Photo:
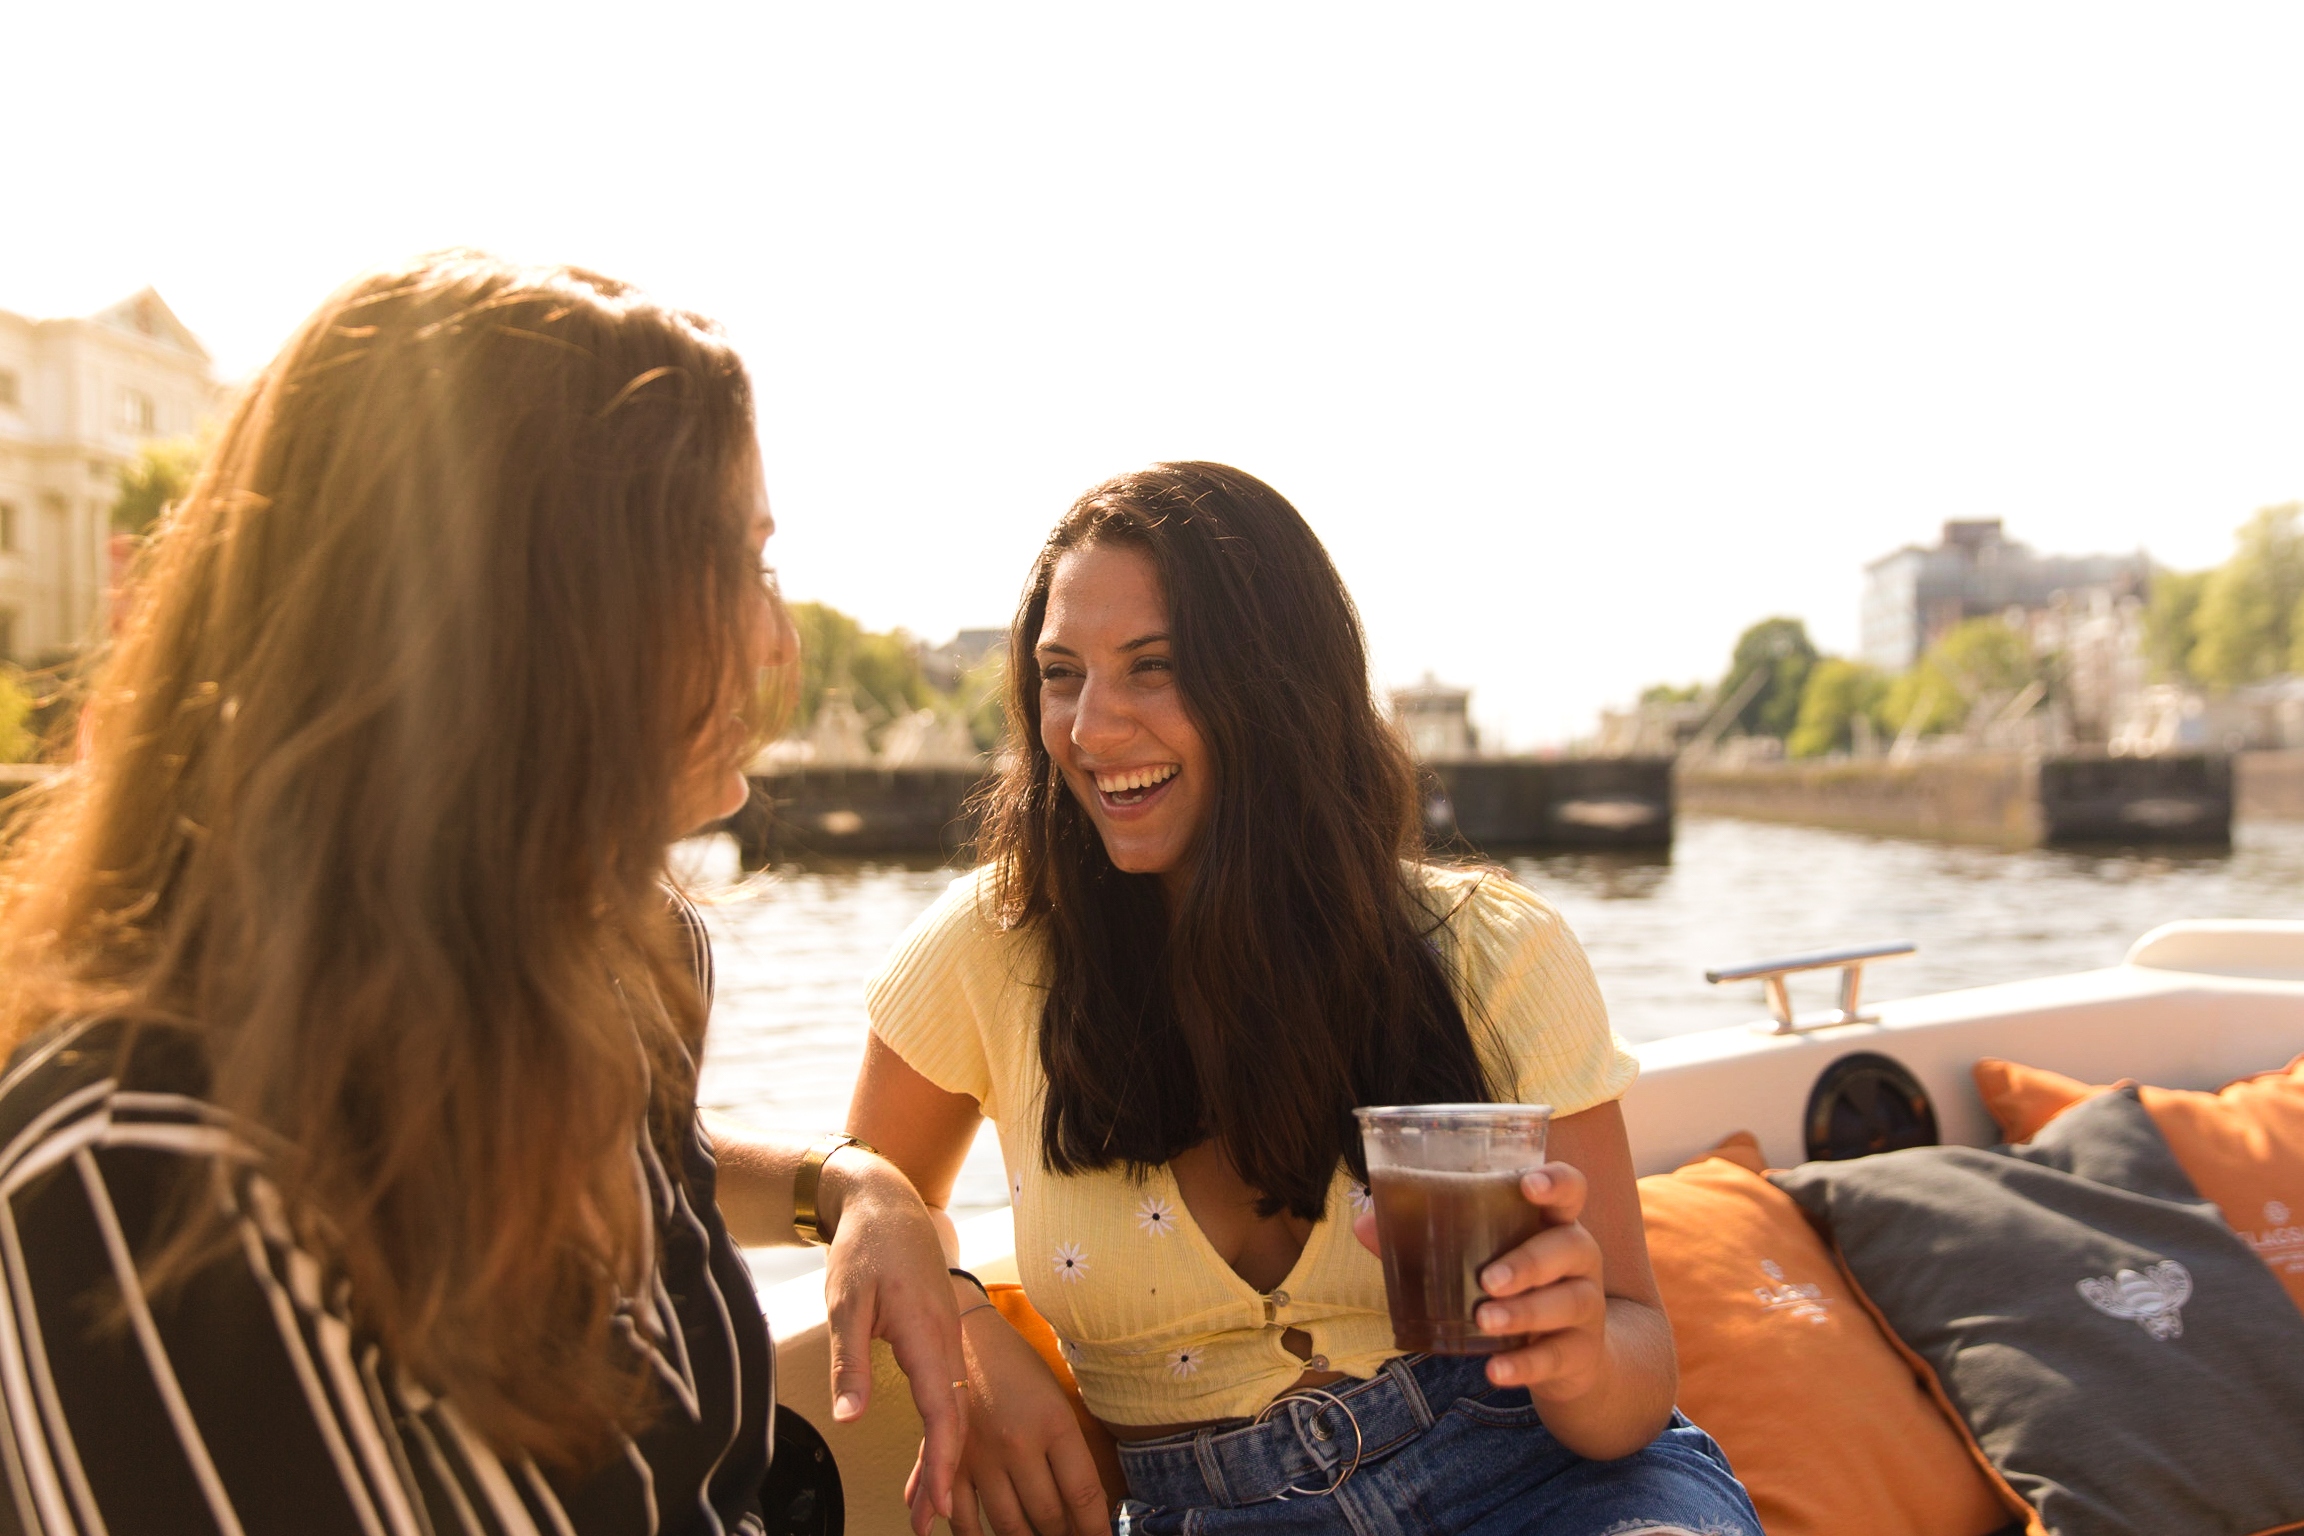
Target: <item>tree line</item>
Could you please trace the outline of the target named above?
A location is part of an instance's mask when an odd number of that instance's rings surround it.
[[[2304,525],[2304,503],[2292,502],[2259,510],[2237,531],[2235,552],[2222,564],[2199,572],[2163,572],[2155,578],[2146,618],[2146,653],[2155,681],[2184,682],[2219,691],[2291,673],[2304,673]]]
[[[1753,624],[1737,640],[1728,670],[1714,687],[1657,685],[1642,694],[1644,705],[1733,700],[1757,671],[1764,676],[1722,731],[1781,739],[1788,757],[1813,757],[1851,749],[1866,729],[1880,737],[1925,736],[1963,727],[1986,699],[2007,699],[2037,682],[2052,700],[2059,686],[2057,658],[2035,655],[2029,636],[1996,616],[1966,620],[1937,639],[1913,667],[1896,674],[1817,651],[1800,619],[1778,616]],[[2234,553],[2221,565],[2195,572],[2155,571],[2147,600],[2143,641],[2148,679],[2220,691],[2304,670],[2304,502],[2262,508],[2237,530]]]
[[[2008,697],[2044,677],[2027,637],[1997,616],[1966,620],[1939,638],[1913,667],[1893,675],[1854,659],[1820,653],[1799,618],[1776,616],[1750,626],[1738,637],[1727,672],[1714,687],[1657,685],[1642,693],[1643,704],[1690,703],[1706,697],[1726,703],[1751,690],[1730,720],[1710,722],[1717,732],[1781,739],[1788,757],[1811,757],[1852,750],[1863,732],[1886,738],[1933,735],[1963,725],[1983,699]]]

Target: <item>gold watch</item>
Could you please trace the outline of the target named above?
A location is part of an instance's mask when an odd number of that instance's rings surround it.
[[[838,1152],[851,1146],[878,1156],[878,1149],[856,1137],[842,1133],[831,1133],[817,1139],[803,1155],[796,1172],[793,1188],[794,1231],[802,1243],[819,1246],[828,1245],[834,1234],[822,1225],[819,1210],[819,1191],[824,1164]]]

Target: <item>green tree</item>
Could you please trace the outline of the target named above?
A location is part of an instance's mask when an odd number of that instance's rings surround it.
[[[1639,696],[1638,702],[1644,705],[1668,705],[1694,702],[1703,692],[1701,683],[1692,683],[1680,686],[1657,682],[1643,689]]]
[[[1891,733],[1902,734],[1917,713],[1919,720],[1912,734],[1932,735],[1964,725],[1978,701],[1990,694],[2017,692],[2040,676],[2027,637],[1997,617],[1966,620],[1939,639],[1915,666],[1890,683],[1879,709],[1880,724]]]
[[[2153,578],[2145,621],[2145,653],[2153,676],[2156,681],[2181,681],[2192,676],[2197,637],[2198,607],[2211,572],[2204,571],[2188,573],[2160,572]]]
[[[801,643],[799,690],[794,724],[812,721],[828,687],[848,687],[858,708],[870,715],[875,705],[885,717],[932,705],[939,698],[922,673],[915,643],[902,630],[880,633],[865,631],[855,619],[826,604],[802,602],[789,605]]]
[[[1879,712],[1880,723],[1888,734],[1900,736],[1908,731],[1915,736],[1935,735],[1964,723],[1968,708],[1950,682],[1925,658],[1890,682]]]
[[[1970,706],[1986,694],[2018,691],[2036,679],[2038,671],[2028,638],[1999,617],[1968,619],[1944,635],[1930,648],[1929,658]]]
[[[2276,675],[2288,667],[2296,650],[2298,607],[2304,600],[2304,528],[2299,528],[2304,502],[2263,508],[2239,529],[2237,550],[2232,557],[2206,575],[2193,616],[2194,643],[2189,660],[2193,677],[2212,686],[2229,687]]]
[[[199,465],[202,449],[196,438],[188,436],[148,441],[140,447],[136,459],[118,471],[118,494],[111,512],[112,525],[116,531],[145,534],[168,505],[180,499],[188,491]]]
[[[1781,737],[1787,735],[1796,724],[1808,675],[1819,656],[1800,619],[1774,616],[1749,627],[1737,640],[1730,669],[1716,696],[1724,700],[1734,697],[1754,671],[1766,670],[1768,678],[1739,711],[1731,727],[1745,733]]]
[[[1810,670],[1802,695],[1797,721],[1787,741],[1786,752],[1793,757],[1813,757],[1852,748],[1855,721],[1860,717],[1876,717],[1888,691],[1888,681],[1874,668],[1843,658],[1824,658]]]

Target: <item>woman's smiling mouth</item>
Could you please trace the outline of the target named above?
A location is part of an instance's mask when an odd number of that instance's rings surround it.
[[[1181,764],[1169,763],[1092,774],[1093,780],[1100,796],[1109,807],[1122,808],[1140,805],[1157,793],[1181,771]]]

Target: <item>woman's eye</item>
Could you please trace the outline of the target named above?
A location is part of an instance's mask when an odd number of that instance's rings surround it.
[[[1170,658],[1162,656],[1149,656],[1139,658],[1134,665],[1134,670],[1140,673],[1150,672],[1169,673],[1173,671],[1173,665]]]

